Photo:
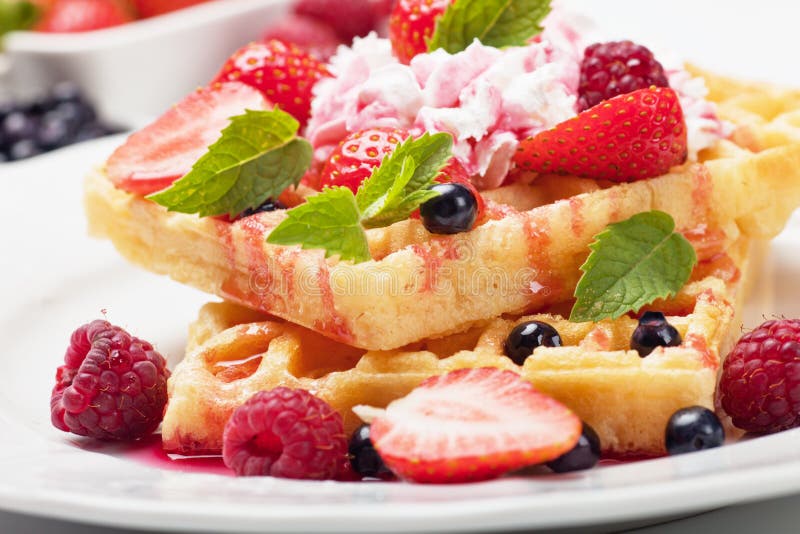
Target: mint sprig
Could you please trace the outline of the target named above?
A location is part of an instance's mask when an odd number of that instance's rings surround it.
[[[697,261],[695,250],[685,237],[675,231],[675,222],[669,214],[657,210],[638,214],[625,221],[609,225],[605,230],[596,236],[596,241],[590,245],[591,253],[581,269],[584,273],[575,290],[576,301],[571,313],[570,320],[575,322],[598,321],[608,318],[615,319],[628,312],[635,311],[657,299],[670,297],[679,291],[688,280]]]
[[[190,172],[167,189],[146,197],[172,211],[197,214],[202,217],[224,215],[235,216],[246,210],[258,207],[268,199],[277,196],[291,185],[297,185],[310,164],[313,150],[307,141],[296,136],[300,124],[290,115],[278,109],[269,111],[257,111],[247,110],[244,114],[232,118],[229,126],[222,132],[222,136],[195,164]]]
[[[441,48],[450,53],[456,53],[466,49],[476,38],[485,45],[499,48],[509,46],[523,46],[530,39],[542,31],[541,23],[551,9],[549,0],[457,0],[446,9],[436,24],[433,35],[428,43],[428,52]]]
[[[382,162],[363,183],[356,194],[344,187],[329,188],[311,198],[305,203],[288,211],[286,219],[271,232],[267,239],[268,243],[279,245],[300,245],[304,248],[325,249],[326,257],[337,255],[342,259],[363,262],[371,259],[365,229],[386,226],[409,217],[421,204],[438,194],[428,188],[452,156],[452,137],[447,133],[426,134],[417,139],[409,139],[384,158]]]

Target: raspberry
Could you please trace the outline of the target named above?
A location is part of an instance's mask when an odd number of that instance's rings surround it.
[[[800,320],[782,320],[769,321],[743,336],[725,361],[719,385],[720,404],[731,417],[735,426],[749,432],[769,433],[800,426]]]
[[[661,87],[670,87],[662,66],[655,58],[650,50],[645,47],[629,41],[595,43],[585,50],[580,72],[579,95],[579,111],[585,110],[615,96],[654,86]]]
[[[65,355],[65,365],[58,368],[51,398],[51,420],[55,427],[66,432],[107,440],[135,440],[152,433],[161,422],[167,400],[167,380],[169,376],[165,360],[150,344],[103,320],[97,320],[80,327],[72,334],[70,344]]]
[[[325,402],[305,390],[281,387],[257,393],[234,412],[226,425],[223,436],[223,457],[225,464],[240,476],[271,476],[287,478],[324,480],[337,477],[347,455],[347,439],[345,435],[341,416]]]

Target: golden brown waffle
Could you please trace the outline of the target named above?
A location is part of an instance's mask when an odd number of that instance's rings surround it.
[[[725,253],[698,266],[690,283],[673,299],[653,304],[653,308],[663,310],[684,339],[682,346],[657,350],[644,359],[629,347],[636,320],[628,316],[599,323],[572,323],[554,314],[488,320],[462,333],[416,343],[394,351],[367,351],[332,341],[306,328],[263,316],[257,320],[251,311],[229,303],[207,304],[191,327],[186,358],[178,365],[169,381],[170,398],[162,429],[164,448],[170,453],[195,454],[220,452],[223,426],[234,409],[258,391],[281,386],[306,389],[325,400],[342,414],[348,432],[360,424],[351,407],[361,404],[381,407],[409,392],[425,378],[460,368],[490,366],[518,371],[540,389],[565,403],[597,430],[607,454],[663,454],[663,434],[667,419],[677,409],[692,405],[713,406],[713,394],[720,360],[739,331],[738,315],[757,251],[750,241],[740,240]],[[503,344],[512,327],[529,318],[543,320],[556,327],[565,345],[559,348],[538,348],[521,368],[503,355]]]
[[[266,236],[286,216],[281,212],[260,214],[232,223],[165,211],[162,207],[115,188],[100,169],[86,180],[86,208],[91,234],[110,238],[122,254],[135,263],[231,301],[278,316],[341,342],[368,349],[394,349],[422,339],[446,335],[504,314],[519,314],[542,309],[570,300],[593,237],[609,224],[653,208],[671,213],[678,227],[694,245],[701,259],[712,257],[741,237],[770,238],[782,228],[789,214],[800,202],[800,99],[797,92],[748,85],[704,74],[725,117],[738,122],[735,136],[701,155],[702,163],[688,164],[667,175],[631,184],[611,185],[578,178],[544,176],[488,192],[490,221],[456,237],[428,235],[418,220],[403,221],[386,228],[367,231],[373,261],[357,265],[324,258],[322,251],[267,245]]]

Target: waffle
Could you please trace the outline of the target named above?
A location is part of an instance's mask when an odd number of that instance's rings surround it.
[[[333,341],[309,329],[269,317],[228,302],[205,305],[190,330],[186,357],[175,369],[169,382],[169,402],[162,428],[163,445],[167,452],[191,455],[220,452],[223,428],[232,411],[256,392],[280,386],[307,389],[326,401],[342,414],[348,433],[361,423],[351,409],[358,403],[381,407],[413,390],[423,379],[459,368],[492,366],[516,371],[543,391],[562,401],[597,430],[607,455],[655,455],[664,453],[663,433],[668,417],[678,409],[692,405],[712,406],[718,367],[739,331],[738,315],[760,250],[759,243],[741,238],[725,252],[697,266],[689,283],[674,298],[652,304],[654,309],[663,310],[685,340],[680,347],[660,348],[644,359],[630,349],[630,339],[637,322],[632,316],[598,323],[572,323],[552,310],[548,314],[488,320],[461,333],[420,342],[393,351],[367,351]],[[521,368],[503,355],[503,343],[513,327],[530,318],[546,321],[559,331],[565,346],[557,348],[539,347]]]
[[[630,184],[606,184],[584,179],[548,176],[526,177],[520,183],[487,192],[489,221],[466,233],[453,236],[432,236],[414,219],[367,231],[372,261],[357,265],[324,258],[323,251],[268,245],[264,239],[285,216],[282,212],[258,214],[233,223],[176,213],[115,188],[99,168],[87,178],[85,190],[86,209],[91,234],[110,238],[124,257],[144,267],[223,298],[306,327],[345,344],[372,350],[391,350],[422,339],[447,335],[503,314],[522,314],[570,300],[593,237],[609,224],[651,209],[666,211],[675,219],[678,228],[694,245],[701,260],[711,258],[742,237],[765,239],[776,235],[800,200],[800,97],[797,92],[739,82],[698,72],[706,78],[723,117],[736,123],[735,135],[701,154],[701,162],[684,165],[663,176]]]

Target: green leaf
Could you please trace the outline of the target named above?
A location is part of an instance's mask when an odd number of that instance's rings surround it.
[[[696,254],[691,244],[680,234],[675,232],[675,222],[669,214],[657,210],[638,214],[625,221],[610,225],[595,237],[596,241],[590,245],[591,253],[581,269],[584,273],[575,290],[576,301],[569,320],[577,322],[598,321],[608,318],[615,319],[628,312],[635,311],[659,298],[667,298],[678,292],[688,280],[697,261]]]
[[[437,23],[433,34],[428,44],[428,52],[441,48],[451,53],[456,53],[465,49],[477,38],[485,45],[494,47],[523,46],[530,39],[542,31],[541,22],[551,10],[550,0],[458,0],[450,5]]]
[[[269,198],[279,196],[287,187],[298,184],[310,164],[313,150],[307,141],[297,138],[298,122],[286,112],[276,109],[271,111],[257,111],[247,110],[244,114],[232,118],[229,126],[222,132],[222,136],[194,166],[191,172],[173,184],[170,188],[146,197],[172,211],[197,214],[203,217],[225,215],[235,216],[248,209],[258,207]]]
[[[38,20],[40,13],[39,8],[31,2],[26,0],[0,0],[0,36],[12,31],[29,29]]]
[[[328,188],[318,195],[309,197],[306,203],[287,211],[287,218],[271,232],[267,239],[268,243],[279,245],[300,245],[306,249],[325,249],[327,257],[339,254],[341,259],[359,262],[371,260],[365,231],[360,223],[361,217],[352,191],[345,187]]]
[[[427,133],[418,139],[408,139],[391,154],[385,157],[381,164],[361,186],[356,196],[358,206],[363,216],[363,222],[366,227],[381,227],[406,218],[426,200],[437,194],[427,189],[452,156],[452,138],[450,134],[444,133],[431,134]]]

